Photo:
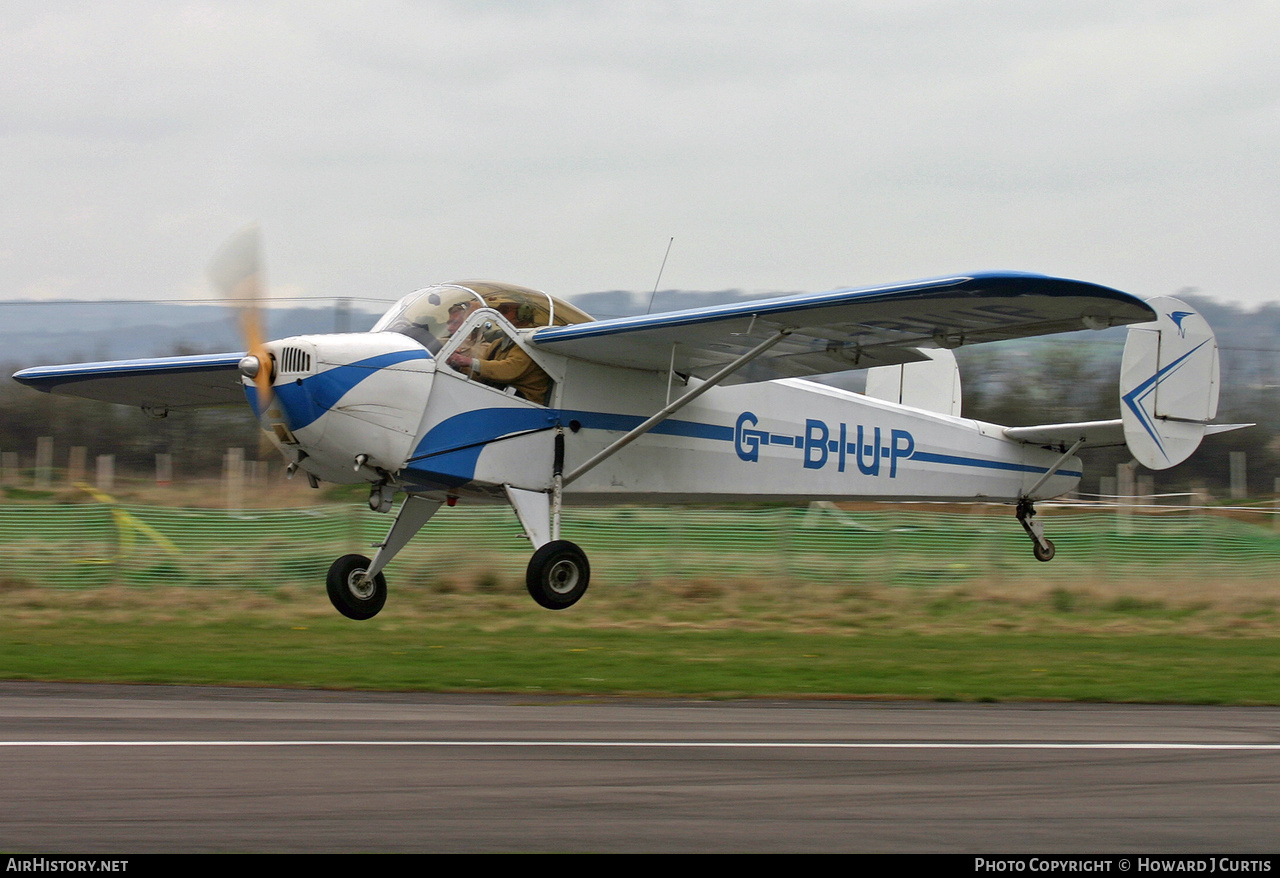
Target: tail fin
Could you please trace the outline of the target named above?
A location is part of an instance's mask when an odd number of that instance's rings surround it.
[[[898,365],[874,367],[867,371],[866,395],[887,401],[953,416],[960,416],[961,394],[959,369],[954,354],[945,349],[919,349],[930,359]]]
[[[1195,451],[1206,432],[1206,424],[1216,415],[1219,395],[1219,355],[1214,333],[1202,316],[1191,307],[1174,298],[1160,297],[1147,302],[1158,314],[1155,322],[1130,326],[1123,356],[1120,383],[1121,413],[1126,444],[1139,463],[1151,469],[1165,470],[1185,460]]]

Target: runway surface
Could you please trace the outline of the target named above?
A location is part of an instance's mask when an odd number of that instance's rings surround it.
[[[466,851],[815,851],[1014,853],[1274,853],[1280,846],[1280,708],[823,702],[716,702],[0,683],[0,851],[39,853]]]

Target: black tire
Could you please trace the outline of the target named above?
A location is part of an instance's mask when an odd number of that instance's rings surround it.
[[[362,555],[350,554],[338,558],[330,567],[327,577],[327,590],[330,601],[341,614],[351,619],[362,620],[372,618],[383,608],[387,595],[387,584],[384,576],[380,571],[368,585],[361,586],[357,584],[358,577],[370,566],[370,559]]]
[[[578,546],[570,541],[558,540],[546,544],[536,551],[528,564],[526,582],[529,593],[538,604],[547,609],[558,610],[572,606],[583,596],[589,584],[590,570],[586,556]]]
[[[1052,560],[1056,552],[1055,547],[1052,541],[1046,539],[1044,549],[1037,543],[1033,543],[1033,554],[1038,561],[1045,562]]]

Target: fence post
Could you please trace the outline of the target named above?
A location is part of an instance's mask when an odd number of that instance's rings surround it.
[[[51,474],[53,458],[53,437],[39,437],[37,441],[35,471],[34,476],[34,488],[44,490],[51,486]]]
[[[156,465],[156,481],[157,485],[166,487],[171,485],[173,476],[172,461],[172,455],[168,453],[157,453],[155,461]]]
[[[1229,455],[1230,483],[1230,495],[1233,500],[1241,499],[1247,496],[1246,457],[1246,453],[1242,451],[1231,451]]]
[[[226,504],[227,510],[240,510],[243,505],[244,483],[244,448],[228,448],[224,460],[224,477]]]
[[[105,493],[110,493],[114,487],[114,455],[98,455],[96,459],[96,485],[99,490]]]
[[[1150,475],[1140,475],[1136,477],[1136,496],[1142,499],[1142,505],[1154,504],[1154,477]]]
[[[1117,491],[1119,497],[1120,509],[1119,532],[1127,536],[1132,533],[1132,522],[1131,518],[1134,500],[1134,482],[1135,470],[1132,461],[1127,463],[1117,465],[1116,471]]]
[[[1113,476],[1104,476],[1099,478],[1099,500],[1108,499],[1114,502],[1118,492],[1116,478]]]
[[[75,485],[84,481],[87,461],[87,449],[82,446],[75,446],[70,449],[67,479],[68,485]]]

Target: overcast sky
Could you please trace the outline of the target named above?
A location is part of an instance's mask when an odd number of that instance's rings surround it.
[[[690,290],[808,291],[994,268],[1026,270],[1090,280],[1151,297],[1194,286],[1210,297],[1253,305],[1280,299],[1276,276],[1280,197],[1280,2],[1147,0],[839,0],[743,2],[501,2],[6,2],[0,15],[1,298],[204,297],[203,269],[223,239],[250,220],[262,223],[275,295],[395,297],[430,283],[466,277],[502,278],[564,296],[604,289],[651,290],[670,237],[675,239],[660,286]]]

